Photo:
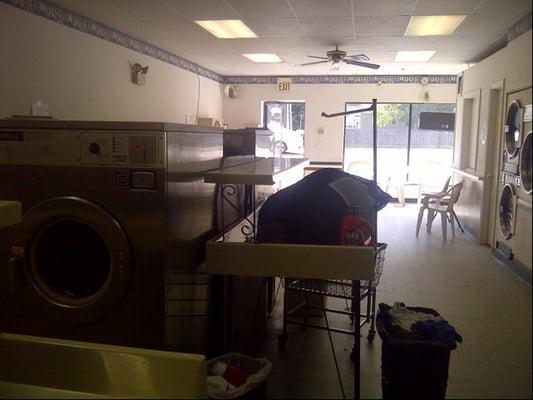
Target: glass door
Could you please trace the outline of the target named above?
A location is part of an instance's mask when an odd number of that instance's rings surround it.
[[[377,107],[377,183],[384,190],[402,202],[407,198],[417,198],[422,191],[439,191],[450,173],[450,167],[453,160],[455,104],[421,104],[399,103],[379,103]],[[344,171],[372,180],[373,163],[372,150],[372,112],[365,112],[345,116]],[[346,112],[369,107],[370,103],[346,103]]]
[[[386,103],[377,105],[377,172],[377,184],[385,190],[391,188],[391,182],[396,186],[407,179],[407,155],[409,124],[409,104],[400,104]],[[372,111],[356,114],[346,115],[345,120],[344,171],[372,180],[373,163],[372,152]],[[371,107],[370,103],[347,103],[346,111]]]
[[[410,182],[418,182],[425,191],[440,191],[445,181],[451,174],[450,168],[453,164],[455,104],[412,104],[411,129],[409,154]]]

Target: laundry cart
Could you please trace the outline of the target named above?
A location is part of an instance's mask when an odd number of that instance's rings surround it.
[[[361,246],[347,246],[270,243],[257,243],[255,235],[256,220],[256,208],[252,207],[249,214],[219,237],[208,242],[206,258],[206,273],[230,279],[234,276],[278,277],[296,279],[312,279],[353,282],[351,288],[351,297],[358,300],[361,295],[361,281],[371,282],[375,280],[376,251],[373,247]],[[237,184],[258,185],[273,185],[296,168],[305,167],[308,161],[302,160],[279,159],[282,161],[263,159],[250,164],[229,168],[224,171],[214,171],[205,175],[206,182],[215,182],[227,185]],[[354,378],[355,398],[359,398],[360,376],[360,349],[359,345],[360,325],[354,322],[353,332],[355,340],[352,356],[354,361]],[[351,310],[355,316],[360,314],[360,301],[353,301]],[[227,336],[228,332],[222,332],[221,336]],[[383,255],[382,249],[378,254]],[[331,264],[333,258],[335,263]]]
[[[376,290],[383,268],[387,244],[379,243],[372,247],[374,259],[374,271],[371,279],[358,282],[353,280],[339,279],[297,279],[287,281],[284,293],[283,330],[279,338],[280,346],[284,347],[288,339],[287,325],[292,324],[345,334],[354,336],[356,330],[334,327],[329,324],[327,313],[335,313],[348,316],[354,324],[360,317],[359,328],[368,323],[370,327],[367,339],[371,343],[376,335],[375,324]],[[287,295],[291,292],[304,293],[304,301],[288,311],[287,306]],[[308,309],[315,309],[323,312],[325,326],[311,323],[309,319]],[[347,307],[343,309],[325,306],[325,297],[344,299]],[[354,302],[366,300],[366,312],[356,315]],[[309,295],[320,296],[320,306],[316,306],[309,302]],[[291,318],[300,309],[304,310],[302,320]],[[359,285],[360,290],[358,296],[354,285]],[[353,361],[354,355],[354,349],[349,355]]]

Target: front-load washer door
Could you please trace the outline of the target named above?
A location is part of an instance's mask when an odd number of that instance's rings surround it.
[[[112,313],[127,295],[132,276],[132,254],[127,236],[117,221],[103,208],[87,200],[77,197],[56,197],[43,202],[29,210],[23,219],[24,255],[24,265],[28,279],[37,293],[38,298],[45,302],[48,315],[64,323],[83,323],[100,319]]]
[[[529,132],[524,140],[520,156],[520,175],[522,186],[525,192],[531,194],[533,191],[533,182],[532,178],[533,172],[533,149],[532,145],[533,137],[533,132],[529,130]]]
[[[523,127],[523,109],[519,101],[515,99],[508,108],[504,130],[504,138],[505,148],[510,158],[513,158],[517,156],[520,147]]]
[[[513,187],[509,184],[505,184],[502,190],[500,200],[499,206],[500,228],[501,233],[504,238],[508,239],[514,234],[516,219],[517,200],[515,194]]]

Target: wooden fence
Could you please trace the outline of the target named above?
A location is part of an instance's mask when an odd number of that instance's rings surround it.
[[[455,132],[453,131],[420,130],[416,128],[411,130],[411,148],[453,148]],[[378,131],[378,147],[400,148],[407,147],[408,133],[406,128],[380,128]],[[372,147],[372,130],[364,129],[351,129],[346,129],[345,142],[345,147]]]

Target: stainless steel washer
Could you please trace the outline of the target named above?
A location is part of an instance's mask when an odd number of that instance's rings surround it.
[[[215,185],[203,183],[203,171],[219,168],[222,157],[222,130],[174,124],[0,120],[0,199],[22,201],[24,216],[22,224],[0,230],[0,331],[150,348],[169,348],[171,342],[176,350],[203,352],[206,348],[208,283],[200,269],[203,260],[204,244],[214,232]],[[180,319],[179,329],[168,320]]]

